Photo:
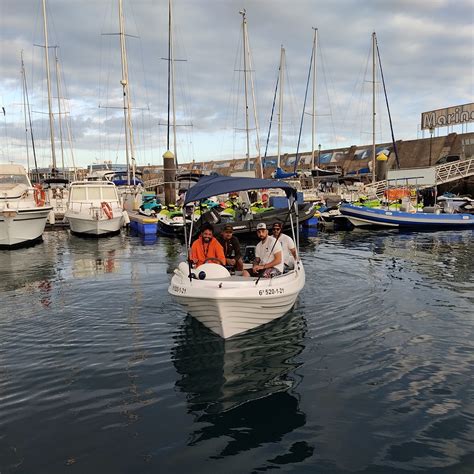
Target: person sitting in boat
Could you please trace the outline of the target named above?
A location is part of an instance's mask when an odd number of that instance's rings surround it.
[[[231,271],[243,271],[243,261],[240,248],[240,244],[238,238],[233,235],[233,228],[231,224],[226,224],[217,239],[223,248],[226,260],[225,266]]]
[[[213,228],[211,224],[205,223],[202,228],[200,236],[194,242],[191,247],[190,259],[195,268],[205,263],[213,263],[225,265],[226,261],[224,251],[221,245],[214,236]]]
[[[284,266],[284,271],[288,271],[293,269],[297,258],[295,243],[291,237],[287,235],[282,233],[282,226],[281,222],[275,222],[272,227],[272,231],[273,237],[279,241],[282,245]]]
[[[266,278],[270,278],[282,274],[284,265],[283,260],[283,250],[280,242],[270,235],[265,223],[259,223],[257,226],[257,235],[260,240],[255,249],[256,258],[253,265],[252,269],[246,270],[243,271],[243,276],[256,276]]]

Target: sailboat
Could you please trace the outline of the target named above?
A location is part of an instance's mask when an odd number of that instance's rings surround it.
[[[254,121],[256,133],[256,140],[257,156],[255,160],[255,167],[260,178],[263,178],[263,171],[262,160],[260,154],[260,148],[259,129],[256,105],[255,91],[252,72],[252,68],[249,43],[246,12],[245,8],[238,13],[242,16],[243,53],[244,92],[245,108],[245,121],[246,143],[246,170],[250,172],[250,138],[249,117],[248,94],[249,81],[252,97],[252,101],[254,116]]]
[[[118,187],[119,194],[123,202],[124,210],[129,211],[138,210],[142,202],[142,196],[143,188],[140,181],[136,175],[136,167],[135,148],[131,110],[130,88],[128,70],[128,62],[126,46],[126,39],[123,8],[123,1],[118,0],[119,20],[119,31],[121,58],[121,78],[120,83],[122,87],[123,106],[124,114],[125,148],[127,173],[126,174],[126,184],[122,182]]]
[[[283,113],[284,82],[285,60],[286,56],[285,49],[282,45],[281,48],[280,56],[279,75],[279,98],[278,129],[277,161],[277,165],[273,177],[279,179],[291,178],[296,176],[296,173],[288,173],[283,171],[281,167],[281,147],[282,135]]]
[[[419,230],[428,230],[442,228],[464,229],[465,228],[474,227],[474,215],[467,213],[447,213],[440,210],[433,212],[434,208],[430,208],[431,212],[420,212],[415,207],[411,205],[410,198],[402,198],[401,210],[369,208],[348,203],[341,204],[340,209],[341,214],[351,222],[355,227],[386,227],[407,228]],[[372,103],[373,119],[372,138],[373,136],[372,151],[372,185],[376,180],[376,165],[377,161],[375,143],[375,68],[378,49],[376,34],[375,31],[372,35],[373,69],[372,67],[373,98]],[[398,162],[397,150],[391,126],[395,153]]]
[[[172,169],[177,170],[177,147],[176,124],[175,90],[174,77],[174,62],[173,25],[172,0],[168,0],[168,50],[167,105],[167,150],[164,155],[164,168],[166,163],[173,163]],[[168,183],[168,188],[165,192],[165,205],[156,216],[158,220],[157,226],[157,230],[159,234],[170,237],[184,234],[185,219],[180,208],[175,205],[176,201],[176,191],[175,189],[176,183]],[[171,126],[173,130],[173,154],[170,150],[170,138]],[[168,172],[173,170],[167,170]]]
[[[51,80],[49,57],[48,27],[47,23],[46,0],[42,0],[45,59],[45,64],[47,85],[48,107],[49,126],[51,153],[51,177],[43,180],[42,184],[46,197],[46,201],[52,206],[53,210],[48,218],[49,224],[54,224],[58,221],[63,220],[66,209],[66,204],[68,197],[68,188],[69,180],[58,174],[55,143],[54,118],[52,103]],[[56,78],[58,101],[58,119],[60,135],[62,160],[62,168],[64,172],[64,158],[62,128],[60,89],[59,60],[56,53]]]

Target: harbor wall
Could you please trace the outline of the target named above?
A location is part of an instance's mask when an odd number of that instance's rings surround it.
[[[435,165],[439,159],[448,155],[458,155],[463,159],[474,158],[474,131],[462,134],[452,133],[444,136],[424,138],[411,140],[400,140],[396,142],[398,158],[400,168],[424,168]],[[363,180],[370,181],[372,164],[372,145],[355,145],[348,147],[323,150],[315,152],[314,163],[310,151],[301,152],[297,167],[299,171],[309,171],[316,166],[325,169],[337,169],[345,175],[359,176]],[[225,175],[245,171],[246,167],[246,158],[238,159],[206,161],[180,164],[178,172],[193,171],[208,173],[215,172]],[[468,193],[474,194],[474,178],[470,177],[447,184],[440,187],[441,192]],[[388,169],[397,169],[397,161],[393,143],[381,143],[376,145],[376,155],[382,152],[388,156]],[[264,166],[264,176],[269,178],[276,169],[277,156],[269,156],[262,159]],[[296,154],[284,154],[280,161],[282,170],[289,172],[293,171],[296,158]],[[161,176],[162,167],[149,167],[143,167],[145,179]],[[250,165],[251,171],[255,169],[257,158],[250,158]]]

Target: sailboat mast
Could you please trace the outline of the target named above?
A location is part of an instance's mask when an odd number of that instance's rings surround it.
[[[247,69],[247,31],[246,10],[244,9],[239,12],[242,16],[243,47],[244,84],[245,98],[245,114],[246,146],[246,167],[247,171],[250,170],[250,152],[249,129],[248,99]]]
[[[376,149],[375,145],[376,135],[375,131],[376,119],[376,61],[376,34],[374,31],[372,34],[372,82],[373,86],[372,91],[372,183],[375,183],[376,177]]]
[[[133,134],[131,112],[128,76],[128,64],[127,60],[126,47],[122,0],[119,0],[119,16],[121,56],[122,74],[122,78],[120,82],[123,88],[124,117],[125,137],[126,152],[127,172],[127,184],[130,185],[130,161],[132,161],[132,176],[134,184],[135,182],[135,166]]]
[[[255,168],[258,162],[259,165],[260,177],[263,178],[263,167],[260,152],[259,126],[258,121],[254,84],[252,72],[252,64],[251,59],[249,42],[248,35],[248,31],[247,27],[245,28],[247,51],[248,58],[247,62],[249,69],[250,86],[251,86],[252,99],[254,118],[256,138],[256,142],[257,154]]]
[[[48,31],[47,27],[46,10],[46,0],[43,0],[42,4],[43,10],[44,39],[45,41],[45,61],[47,81],[48,99],[48,103],[50,131],[51,150],[52,156],[52,168],[56,170],[56,158],[54,140],[54,121],[52,108],[51,89],[51,83],[49,61]]]
[[[69,110],[65,110],[65,118],[64,123],[65,121],[68,142],[70,151],[72,167],[73,167],[73,177],[75,181],[77,178],[77,170],[75,162],[75,158],[74,153],[72,136],[69,118]],[[61,68],[58,60],[58,81],[59,91],[58,95],[60,98],[62,93],[61,80]],[[62,138],[61,140],[61,146],[63,146]]]
[[[29,102],[28,87],[25,69],[23,59],[23,50],[21,56],[22,71],[23,79],[23,85],[25,104],[25,113],[27,108],[28,118],[28,122],[30,131],[30,135],[32,143],[32,149],[36,175],[36,179],[39,179],[38,174],[38,170],[36,152],[34,139],[32,127],[32,123],[30,106]]]
[[[64,154],[63,137],[62,128],[61,105],[60,77],[59,66],[59,59],[57,53],[57,47],[55,48],[56,82],[57,89],[58,111],[59,135],[60,140],[61,152],[61,159],[63,174],[65,169]]]
[[[30,174],[30,160],[29,155],[28,134],[28,130],[26,106],[26,88],[25,73],[23,57],[23,49],[21,52],[21,71],[22,79],[23,101],[24,120],[25,130],[25,140],[26,144],[27,162],[27,166],[28,174]]]
[[[173,23],[172,0],[169,0],[169,70],[171,78],[171,90],[172,112],[173,136],[173,150],[175,158],[177,164],[177,144],[176,121],[175,91],[175,82],[174,59],[174,52],[173,31],[172,27]]]
[[[313,43],[313,71],[312,94],[312,164],[315,169],[315,146],[316,124],[316,117],[315,113],[316,107],[316,63],[317,43],[318,29],[313,27],[314,32]]]
[[[281,46],[280,65],[280,76],[279,80],[280,84],[279,97],[279,109],[278,132],[278,151],[277,168],[280,168],[281,154],[281,145],[282,129],[283,107],[283,100],[284,70],[285,54],[285,50],[283,46]]]

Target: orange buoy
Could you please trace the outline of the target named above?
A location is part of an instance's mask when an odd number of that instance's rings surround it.
[[[39,184],[35,184],[34,187],[34,198],[35,202],[38,207],[42,207],[45,205],[46,199],[46,195],[45,191],[41,185]]]
[[[102,202],[101,205],[101,207],[108,219],[112,219],[113,218],[113,214],[111,206],[108,202]]]

